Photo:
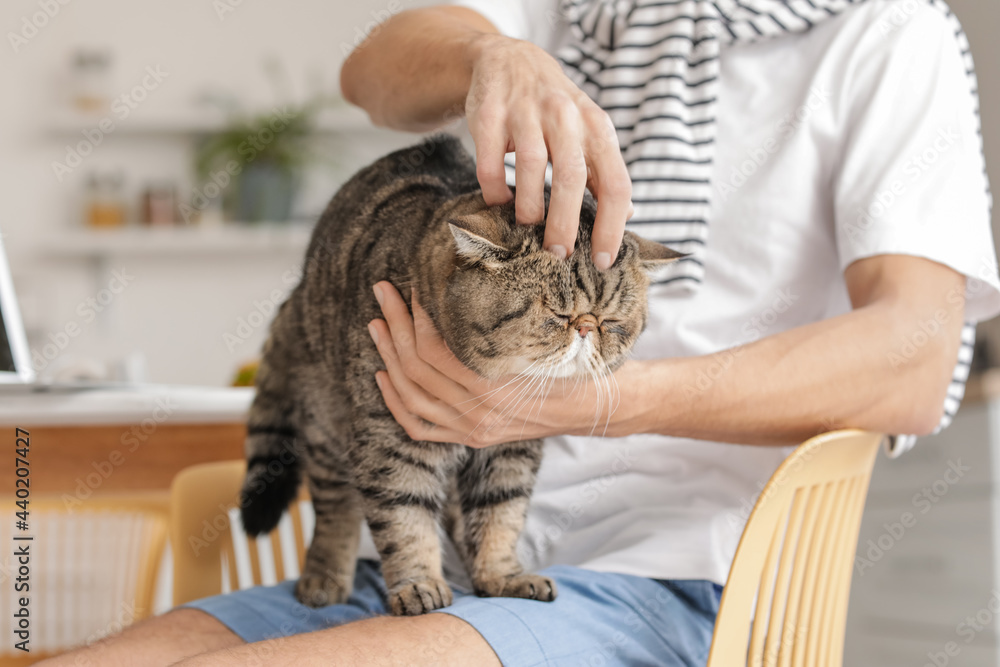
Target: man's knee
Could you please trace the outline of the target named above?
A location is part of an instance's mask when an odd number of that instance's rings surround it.
[[[243,644],[242,640],[214,617],[196,609],[176,609],[159,616],[144,620],[126,628],[120,632],[40,663],[40,667],[123,667],[138,664],[153,666],[158,665],[170,665],[184,658],[206,652],[219,650]]]

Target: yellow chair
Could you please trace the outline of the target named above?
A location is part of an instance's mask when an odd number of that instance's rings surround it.
[[[178,473],[171,486],[171,519],[170,538],[173,551],[173,603],[177,605],[208,596],[263,584],[276,583],[287,578],[297,577],[303,564],[308,540],[311,533],[312,513],[302,511],[301,503],[308,500],[304,485],[299,502],[292,505],[280,524],[270,535],[251,539],[241,530],[231,531],[231,522],[240,527],[238,515],[238,496],[245,472],[245,461],[226,461],[192,466]]]
[[[0,665],[7,667],[26,665],[114,632],[131,623],[152,615],[159,564],[164,553],[168,523],[168,497],[162,493],[123,493],[91,497],[84,500],[51,496],[32,497],[29,506],[29,525],[34,541],[14,543],[14,522],[0,524],[0,539],[5,544],[28,545],[30,553],[30,601],[31,634],[28,654],[12,649],[13,639],[0,654]],[[1,578],[7,582],[0,590],[0,605],[7,620],[0,623],[8,637],[14,636],[12,621],[18,600],[10,580],[17,576],[17,563],[12,553],[3,558]]]
[[[839,667],[842,663],[847,606],[859,530],[872,469],[883,435],[846,429],[821,435],[804,442],[783,462],[762,491],[744,529],[722,597],[707,667]]]
[[[836,667],[841,664],[848,595],[859,528],[871,472],[882,436],[854,430],[827,433],[804,442],[785,460],[762,491],[744,530],[721,601],[707,667],[786,667]],[[242,461],[196,465],[181,472],[173,482],[171,508],[171,540],[174,547],[174,603],[178,604],[221,592],[263,583],[261,554],[272,553],[275,571],[289,573],[289,531],[294,537],[295,568],[301,569],[309,530],[299,503],[293,504],[290,514],[291,531],[276,529],[265,541],[249,539],[244,548],[234,549],[233,534],[243,541],[242,531],[230,531],[230,522],[237,519],[237,496],[245,469]],[[249,565],[238,578],[236,565],[241,551],[249,551]]]

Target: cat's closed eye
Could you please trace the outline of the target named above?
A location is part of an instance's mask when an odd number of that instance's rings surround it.
[[[624,336],[628,336],[629,334],[628,330],[623,325],[623,323],[617,320],[605,319],[600,322],[600,329],[606,333]]]

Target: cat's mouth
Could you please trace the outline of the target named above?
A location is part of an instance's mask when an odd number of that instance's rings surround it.
[[[545,368],[545,373],[551,377],[592,376],[597,368],[604,364],[600,358],[600,354],[595,345],[593,335],[582,336],[574,336],[572,342],[565,350],[563,354],[555,359],[553,363]]]
[[[575,336],[571,344],[561,351],[546,358],[532,360],[526,357],[510,359],[504,374],[535,376],[549,378],[586,377],[603,376],[611,371],[597,349],[592,336],[581,337]]]

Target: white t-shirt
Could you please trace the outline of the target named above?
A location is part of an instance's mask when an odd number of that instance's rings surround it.
[[[668,296],[655,286],[651,292],[649,326],[636,345],[635,358],[648,359],[709,354],[847,311],[850,307],[842,272],[854,260],[880,254],[925,256],[968,275],[966,320],[986,319],[1000,312],[1000,285],[988,214],[989,206],[970,85],[952,29],[943,15],[932,8],[883,0],[870,0],[805,32],[722,50],[717,139],[704,282],[693,297]],[[759,492],[789,450],[785,448],[723,444],[654,435],[637,435],[619,439],[561,437],[549,439],[521,543],[521,554],[530,569],[560,563],[662,579],[705,579],[724,584],[743,525]],[[570,37],[554,0],[458,0],[458,4],[477,10],[507,35],[532,41],[553,52]]]

